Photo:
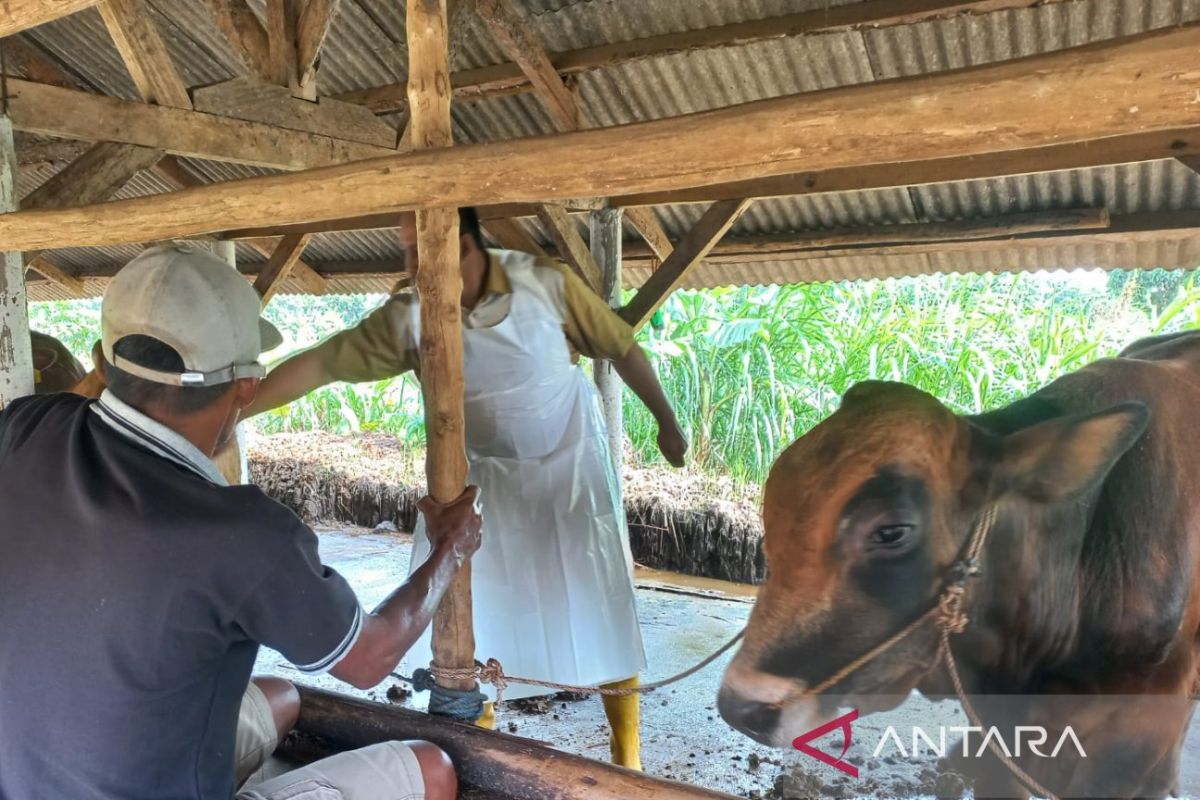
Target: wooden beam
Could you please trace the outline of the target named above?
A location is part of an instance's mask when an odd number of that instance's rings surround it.
[[[626,307],[619,314],[635,328],[640,328],[682,282],[690,269],[702,261],[710,251],[751,204],[751,199],[718,201],[712,205],[702,216]]]
[[[0,37],[8,36],[38,25],[63,17],[96,5],[99,0],[0,0]]]
[[[172,60],[151,14],[141,0],[103,0],[99,9],[108,30],[139,92],[146,102],[190,110],[191,104],[187,89]]]
[[[25,35],[15,35],[4,40],[5,56],[10,70],[14,70],[16,74],[34,82],[51,84],[69,88],[79,88],[84,84],[78,77],[70,73],[59,63],[46,53],[44,49]],[[23,159],[23,154],[19,154],[19,159]]]
[[[589,213],[589,237],[591,254],[601,271],[602,284],[600,288],[601,297],[615,310],[621,307],[623,284],[622,270],[623,242],[622,210],[610,208]],[[617,485],[621,486],[624,470],[624,449],[625,435],[622,397],[624,384],[610,361],[598,359],[593,362],[593,373],[606,425],[611,460]]]
[[[504,797],[513,800],[705,800],[736,800],[732,795],[664,779],[555,749],[541,742],[487,730],[391,705],[384,705],[300,685],[301,701],[297,729],[305,743],[320,743],[324,747],[306,755],[318,758],[388,740],[422,739],[433,742],[448,753],[464,788],[473,789],[462,796],[483,797]]]
[[[433,499],[446,504],[458,498],[466,487],[463,351],[461,308],[462,278],[460,267],[459,215],[456,207],[444,207],[416,212],[417,241],[422,264],[416,279],[421,306],[420,323],[421,383],[425,406],[427,445],[426,469],[428,490]],[[410,0],[407,5],[408,82],[411,112],[412,144],[417,151],[432,148],[446,154],[453,142],[450,108],[448,15],[445,0]],[[469,669],[474,665],[475,643],[472,612],[471,567],[469,560],[461,569],[438,606],[432,625],[432,653],[434,665],[449,669]],[[438,686],[452,690],[470,690],[478,687],[475,679],[438,679]]]
[[[301,284],[302,288],[308,293],[319,296],[325,294],[328,288],[328,280],[310,265],[298,257],[293,264],[290,277]],[[269,239],[253,239],[246,242],[256,250],[269,258],[274,252],[279,242]],[[308,236],[303,233],[299,236]]]
[[[235,54],[250,73],[263,80],[271,80],[273,76],[267,32],[258,18],[245,0],[205,0],[211,15],[219,28],[230,43]]]
[[[259,273],[254,283],[254,289],[259,293],[264,307],[268,304],[283,283],[290,275],[293,268],[299,259],[308,243],[310,238],[307,234],[284,236],[275,248],[266,264]]]
[[[95,141],[110,141],[161,149],[172,154],[288,170],[355,161],[393,152],[389,149],[210,114],[130,101],[9,78],[10,113],[17,130],[59,137]],[[136,241],[171,238],[167,236],[149,236]]]
[[[1198,174],[1200,174],[1200,155],[1192,155],[1190,156],[1183,156],[1178,159],[1182,164]]]
[[[37,252],[25,255],[25,270],[35,272],[50,281],[57,284],[70,294],[79,297],[85,297],[86,284],[82,279],[66,272],[43,253]]]
[[[0,410],[19,397],[34,393],[35,385],[23,260],[21,252],[9,251],[0,255]],[[9,213],[17,210],[17,163],[11,122],[8,116],[0,114],[0,213]]]
[[[602,275],[579,231],[577,225],[562,207],[554,205],[542,205],[537,207],[537,215],[547,233],[556,246],[560,255],[596,292],[600,292],[602,284]]]
[[[165,203],[162,198],[133,200],[74,210],[21,212],[0,218],[0,246],[23,248],[111,244],[214,232],[239,226],[280,225],[424,207],[536,202],[604,193],[618,196],[793,174],[802,169],[819,171],[887,165],[893,170],[912,169],[904,184],[922,180],[916,170],[923,163],[1006,154],[1021,162],[1020,153],[1052,146],[1082,149],[1114,137],[1148,134],[1200,133],[1195,104],[1200,78],[1195,68],[1195,53],[1200,46],[1200,26],[1191,24],[1165,31],[971,69],[766,100],[725,109],[625,126],[458,148],[437,153],[417,152],[295,175],[272,176],[208,187]],[[845,131],[855,131],[855,147],[846,147]]]
[[[263,123],[293,130],[305,131],[343,140],[359,142],[391,150],[397,145],[397,133],[391,126],[363,107],[326,98],[313,102],[294,97],[288,88],[262,82],[252,78],[242,77],[194,90],[192,98],[195,110],[216,115]]]
[[[102,201],[108,199],[140,171],[148,169],[158,162],[163,155],[161,150],[111,142],[102,142],[92,146],[79,157],[24,198],[21,204],[23,208],[59,208]]]
[[[559,130],[566,133],[580,128],[580,114],[574,96],[563,82],[548,58],[544,49],[510,0],[478,0],[477,12],[487,25],[493,37],[508,56],[517,64],[528,79]]]
[[[641,207],[632,207],[625,210],[624,216],[639,233],[660,261],[665,261],[670,255],[673,250],[673,245],[653,209]]]
[[[501,248],[529,253],[542,257],[548,257],[548,253],[527,231],[517,220],[509,218],[491,219],[481,223],[485,231],[498,243]]]
[[[299,70],[300,60],[298,49],[299,43],[299,29],[303,7],[307,0],[266,0],[266,25],[271,68],[271,82],[288,87],[295,96],[308,100],[316,100],[316,79],[315,68],[307,77],[307,82],[302,82]]]
[[[681,52],[729,46],[742,46],[765,40],[839,31],[905,25],[925,20],[964,14],[976,14],[1031,7],[1029,0],[868,0],[863,2],[820,8],[756,20],[655,36],[552,54],[547,57],[556,75],[565,77],[645,58],[659,57]],[[537,91],[527,72],[515,62],[456,72],[450,77],[456,99],[476,99]],[[379,113],[402,111],[407,106],[404,85],[397,83],[339,94],[339,99],[364,105]]]
[[[320,53],[338,9],[339,0],[308,0],[300,15],[297,33],[297,67],[298,81],[300,85],[315,85],[316,75]]]

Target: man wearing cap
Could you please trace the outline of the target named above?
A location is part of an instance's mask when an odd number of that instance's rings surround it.
[[[298,518],[251,486],[227,486],[209,458],[230,436],[264,372],[257,359],[279,336],[259,315],[258,295],[227,264],[202,250],[184,245],[152,248],[131,262],[112,280],[101,311],[108,388],[98,402],[68,393],[21,398],[0,411],[0,553],[0,608],[0,798],[51,799],[233,798],[235,791],[235,728],[259,645],[275,648],[305,673],[327,672],[362,689],[382,681],[423,630],[459,568],[478,549],[480,524],[474,489],[449,506],[423,500],[420,507],[436,544],[430,556],[374,612],[365,613],[345,579],[318,559],[316,536]],[[427,742],[387,742],[327,759],[243,790],[237,797],[264,800],[336,798],[455,798],[454,770],[443,752]],[[256,751],[264,759],[277,738],[270,702],[250,691],[259,721]]]
[[[670,463],[681,467],[688,446],[646,355],[634,341],[634,332],[580,279],[558,262],[524,253],[485,249],[474,209],[460,210],[466,437],[471,482],[483,488],[489,529],[471,570],[476,649],[479,658],[497,658],[509,674],[573,685],[604,685],[621,689],[635,688],[645,660],[634,600],[633,569],[621,496],[594,387],[576,363],[578,354],[611,361],[617,373],[659,421],[659,448]],[[419,369],[420,300],[413,294],[397,294],[356,326],[278,365],[263,383],[250,414],[284,405],[329,382],[378,380]],[[613,762],[640,769],[637,696],[605,696]],[[420,269],[415,218],[410,214],[401,216],[399,234],[410,274]],[[544,688],[510,683],[504,696],[511,699],[545,693]],[[431,659],[427,636],[409,656],[417,664]],[[428,543],[418,524],[414,560],[428,551]],[[495,724],[491,704],[485,706],[480,725]]]

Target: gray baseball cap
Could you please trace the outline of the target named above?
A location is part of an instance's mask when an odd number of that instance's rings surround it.
[[[103,354],[108,363],[132,375],[153,382],[179,386],[209,386],[227,383],[239,378],[262,378],[266,369],[257,361],[261,355],[283,343],[278,329],[260,316],[261,300],[249,282],[230,265],[196,243],[180,242],[149,248],[122,268],[111,282],[103,298],[101,316]],[[114,355],[114,344],[129,335],[143,335],[156,339],[178,351],[186,367],[183,373],[164,372],[139,365]]]

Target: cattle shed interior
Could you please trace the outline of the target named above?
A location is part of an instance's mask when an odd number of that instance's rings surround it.
[[[575,129],[615,128],[612,143],[641,136],[639,124],[791,96],[799,170],[769,151],[756,155],[757,137],[731,138],[715,127],[712,151],[745,151],[755,170],[696,168],[649,191],[610,191],[602,162],[587,195],[479,203],[486,238],[498,246],[558,254],[597,283],[598,269],[586,245],[590,211],[622,208],[624,286],[637,289],[670,258],[671,288],[842,280],[936,273],[1076,268],[1182,268],[1200,265],[1200,99],[1194,57],[1189,71],[1168,62],[1180,41],[1200,46],[1200,0],[873,0],[845,3],[834,0],[462,0],[448,4],[452,143],[495,145],[536,136],[549,145],[569,139]],[[405,6],[393,1],[136,0],[18,3],[4,41],[21,210],[85,206],[405,152],[411,148]],[[317,192],[303,221],[205,233],[235,241],[238,268],[278,292],[319,293],[389,292],[402,266],[390,212],[342,218]],[[1005,127],[986,120],[972,134],[985,148],[943,149],[942,131],[895,119],[894,141],[905,140],[905,161],[880,153],[866,128],[873,84],[911,97],[914,110],[978,79],[981,86],[1004,84],[1003,73],[975,74],[990,68],[1037,73],[1043,85],[1077,85],[1049,116],[1033,105],[1016,121],[1029,132],[1008,142]],[[144,243],[129,241],[94,246],[54,246],[26,255],[29,300],[94,297]],[[1119,71],[1128,42],[1151,53],[1162,43],[1164,81],[1132,81],[1122,99],[1091,93],[1086,59],[1109,59]],[[833,123],[834,137],[815,130],[811,150],[839,149],[840,167],[805,169],[807,98]],[[305,64],[281,66],[273,26],[294,15],[292,51]],[[1061,122],[1088,116],[1087,136],[1059,130]],[[498,171],[475,176],[481,185],[519,179]],[[1047,60],[1084,46],[1078,63]]]

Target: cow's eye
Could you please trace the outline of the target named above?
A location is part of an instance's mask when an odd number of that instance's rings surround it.
[[[912,531],[915,526],[907,524],[898,524],[894,525],[887,525],[877,528],[872,535],[872,543],[878,546],[885,547],[895,547],[903,544]]]

